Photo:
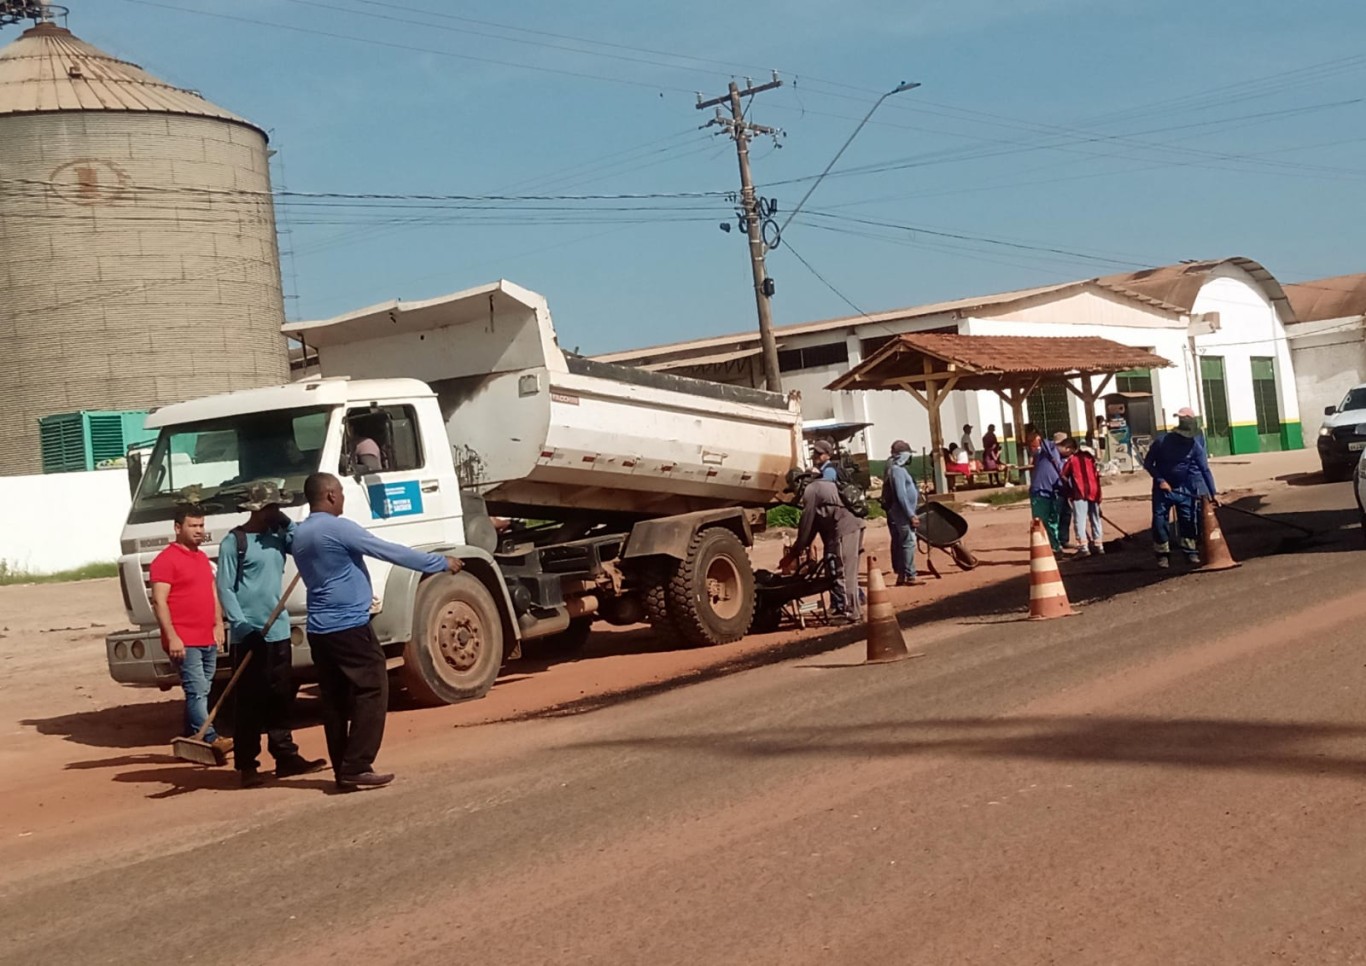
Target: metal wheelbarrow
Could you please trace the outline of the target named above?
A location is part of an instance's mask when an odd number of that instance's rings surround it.
[[[917,541],[925,554],[926,564],[931,574],[936,578],[943,577],[935,566],[931,551],[937,549],[947,552],[960,569],[969,571],[977,567],[980,561],[964,544],[963,540],[970,528],[967,520],[944,504],[930,502],[923,505],[919,511],[920,526],[917,530]]]
[[[809,617],[826,619],[825,596],[833,589],[838,578],[831,567],[828,557],[804,558],[791,575],[765,570],[755,571],[756,593],[756,605],[750,632],[767,633],[778,630],[786,618],[804,629]]]

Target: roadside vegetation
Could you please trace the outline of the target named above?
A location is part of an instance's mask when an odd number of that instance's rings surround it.
[[[59,583],[113,577],[118,573],[117,562],[105,562],[88,564],[78,568],[50,573],[35,573],[13,567],[7,562],[0,559],[0,586],[45,583]]]

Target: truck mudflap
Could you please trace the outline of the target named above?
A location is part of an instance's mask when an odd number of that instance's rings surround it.
[[[499,606],[505,644],[505,660],[520,656],[521,635],[510,593],[499,569],[491,554],[478,547],[466,545],[433,544],[421,546],[415,549],[455,557],[463,561],[468,572],[486,586]],[[405,568],[393,567],[386,582],[383,610],[374,617],[374,630],[382,644],[406,642],[412,638],[414,605],[418,585],[424,575]]]
[[[732,531],[746,547],[752,546],[754,530],[763,528],[764,511],[733,507],[694,512],[638,522],[632,528],[623,553],[623,559],[628,560],[652,557],[665,557],[680,561],[687,559],[693,537],[699,530],[719,526]]]

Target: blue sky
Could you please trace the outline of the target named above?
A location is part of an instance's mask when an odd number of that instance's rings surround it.
[[[426,298],[504,276],[548,296],[564,346],[594,353],[751,328],[755,314],[743,236],[717,227],[734,218],[722,194],[738,186],[733,146],[702,125],[693,92],[720,94],[731,77],[780,71],[787,86],[754,99],[750,119],[784,129],[781,149],[756,141],[753,166],[763,195],[778,198],[780,221],[882,92],[907,79],[924,86],[886,100],[769,257],[779,324],[903,306],[1195,258],[1249,255],[1286,282],[1364,270],[1363,245],[1366,8],[1351,2],[1138,3],[1103,0],[871,0],[661,4],[408,0],[69,0],[75,33],[268,128],[279,154],[275,187],[301,193],[544,197],[407,211],[405,201],[286,198],[279,207],[290,318],[318,318],[392,298]],[[669,196],[625,202],[565,200],[582,194]]]

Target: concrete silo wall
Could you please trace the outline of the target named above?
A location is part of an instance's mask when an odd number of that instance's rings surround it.
[[[8,432],[0,435],[0,474],[36,473],[41,469],[37,419],[48,414],[86,409],[140,409],[210,393],[287,382],[288,364],[280,329],[284,314],[265,137],[248,126],[214,119],[164,114],[105,111],[0,116],[0,337],[6,378],[0,381],[0,411],[7,415]]]

